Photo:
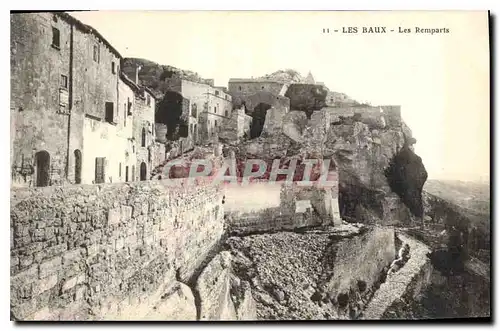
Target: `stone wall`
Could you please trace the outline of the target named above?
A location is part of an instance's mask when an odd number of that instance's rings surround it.
[[[268,105],[272,107],[281,108],[286,108],[288,112],[290,108],[290,100],[286,97],[275,94],[265,91],[260,91],[253,94],[242,97],[241,96],[241,100],[244,101],[246,110],[248,114],[252,114],[255,108],[260,104],[264,104]]]
[[[50,157],[49,167],[50,179],[50,185],[60,184],[64,180],[66,168],[66,161],[68,150],[68,115],[69,105],[61,106],[60,95],[68,96],[68,86],[61,88],[61,75],[66,76],[69,85],[70,69],[70,41],[71,29],[69,24],[62,20],[54,21],[54,15],[49,13],[10,14],[11,48],[10,66],[11,70],[11,122],[15,122],[15,129],[11,131],[12,148],[11,169],[12,186],[34,186],[36,181],[36,153],[40,151],[47,151]],[[52,26],[60,30],[60,44],[58,48],[52,46]]]
[[[273,107],[267,110],[264,124],[261,136],[266,137],[270,137],[281,133],[283,128],[283,124],[284,118],[288,112],[288,108],[283,106]]]
[[[251,116],[245,114],[245,112],[243,108],[233,110],[230,118],[224,121],[219,134],[219,138],[226,140],[228,142],[239,143],[243,139],[250,136],[250,127],[252,120]]]
[[[292,230],[303,227],[325,225],[339,225],[341,221],[339,216],[337,199],[332,194],[335,190],[312,187],[302,187],[284,182],[259,182],[246,185],[227,186],[225,190],[225,217],[229,232],[235,234],[239,234],[269,232],[287,230]]]
[[[165,185],[165,181],[119,184],[86,185],[29,189],[12,189],[11,195],[11,311],[13,318],[21,320],[139,319],[149,314],[176,279],[186,282],[204,259],[207,253],[219,240],[223,230],[222,191],[220,187],[199,181],[194,189],[189,185],[174,187]]]
[[[230,79],[228,85],[228,89],[233,99],[233,105],[237,107],[241,106],[241,101],[247,97],[262,91],[271,93],[273,95],[278,96],[282,90],[285,84],[280,82],[268,80],[238,79]]]

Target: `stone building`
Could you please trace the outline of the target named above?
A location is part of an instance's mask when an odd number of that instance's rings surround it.
[[[264,79],[242,78],[230,78],[228,85],[228,89],[230,94],[237,98],[252,95],[259,91],[263,91],[270,92],[276,95],[284,95],[286,91],[283,90],[287,85],[286,83],[272,80]]]
[[[190,138],[185,144],[206,144],[211,138],[215,138],[216,134],[224,121],[230,118],[232,111],[232,96],[225,92],[223,88],[191,81],[175,77],[167,78],[162,82],[162,90],[170,93],[174,92],[189,100],[187,116],[182,116],[184,123],[182,124],[187,126],[187,134],[182,136]],[[170,112],[169,108],[161,111]]]
[[[136,142],[137,146],[137,168],[138,172],[132,172],[132,178],[139,180],[145,180],[149,179],[151,171],[156,164],[154,164],[155,158],[153,155],[157,147],[155,147],[155,100],[154,95],[148,88],[144,88],[140,90],[140,92],[135,94],[136,110],[134,114],[133,129],[133,138]]]
[[[268,112],[277,113],[284,115],[290,110],[290,100],[285,95],[289,88],[290,84],[285,82],[276,80],[259,78],[255,79],[251,78],[247,79],[231,78],[228,83],[229,91],[233,99],[233,109],[245,108],[245,113],[252,117],[251,122],[249,136],[252,139],[260,136],[264,129],[264,125],[268,116]]]
[[[43,186],[69,184],[113,182],[133,180],[133,167],[139,165],[135,155],[135,141],[139,141],[133,125],[135,119],[142,119],[144,108],[152,109],[153,117],[150,128],[154,128],[154,100],[146,108],[138,104],[138,116],[134,115],[138,94],[142,94],[146,105],[148,97],[132,82],[120,73],[121,54],[95,30],[65,13],[33,13],[11,14],[11,128],[11,166],[13,186]]]

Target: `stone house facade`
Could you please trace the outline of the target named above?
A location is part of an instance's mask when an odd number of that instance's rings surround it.
[[[133,172],[132,177],[135,180],[148,180],[152,169],[157,165],[153,163],[155,158],[153,154],[155,150],[155,101],[154,94],[149,89],[145,88],[135,95],[135,100],[136,108],[134,113],[133,130],[133,138],[136,143],[137,162],[136,167],[137,171]]]
[[[212,138],[214,138],[222,126],[223,122],[231,117],[232,109],[232,97],[223,88],[182,79],[175,76],[164,80],[162,89],[165,91],[180,93],[183,98],[189,99],[189,106],[187,119],[188,135],[193,144],[205,144]]]
[[[137,137],[134,122],[143,122],[143,108],[137,100],[139,94],[147,102],[148,98],[140,88],[120,73],[121,54],[95,30],[65,13],[33,13],[11,14],[11,170],[12,186],[44,186],[70,184],[85,184],[133,180],[133,166],[137,167],[139,161],[134,150]],[[154,100],[146,108],[153,113],[150,128],[154,128]],[[137,116],[133,114],[136,106],[140,109]]]

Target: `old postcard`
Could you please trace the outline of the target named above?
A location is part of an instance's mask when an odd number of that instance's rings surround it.
[[[11,173],[10,264],[10,312],[12,321],[95,321],[99,320],[158,321],[373,320],[467,318],[490,321],[490,17],[487,11],[282,11],[112,11],[62,12],[11,12],[10,169]]]

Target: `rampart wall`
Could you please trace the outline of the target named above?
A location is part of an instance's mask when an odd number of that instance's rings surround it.
[[[165,185],[167,181],[159,181],[77,186],[11,189],[11,316],[17,320],[141,319],[149,314],[151,309],[178,280],[186,283],[210,250],[219,240],[223,232],[222,187],[201,181],[194,183],[196,189],[186,183],[176,187]]]

